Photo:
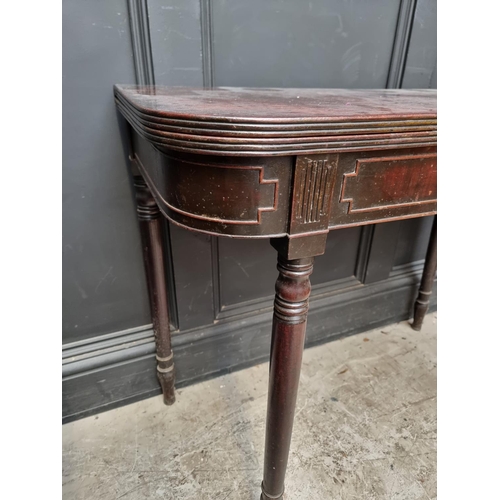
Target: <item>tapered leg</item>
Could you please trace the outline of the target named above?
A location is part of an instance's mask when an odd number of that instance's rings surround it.
[[[432,289],[436,271],[437,263],[437,217],[435,217],[426,257],[423,274],[417,299],[414,306],[414,317],[412,325],[413,330],[421,331],[423,321],[429,307],[430,297],[432,293]]]
[[[311,289],[309,278],[313,268],[313,257],[290,260],[278,256],[279,275],[276,283],[271,348],[265,453],[261,500],[283,499],[284,483],[290,444],[305,336],[309,297]]]
[[[141,176],[134,176],[134,184],[136,192],[137,208],[141,234],[146,274],[148,286],[153,326],[156,344],[157,375],[163,391],[164,403],[169,406],[175,402],[174,383],[175,377],[168,310],[162,242],[161,213],[149,189]]]

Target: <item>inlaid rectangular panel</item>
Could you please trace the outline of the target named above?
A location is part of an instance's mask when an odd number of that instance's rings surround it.
[[[167,170],[166,179],[167,188],[166,195],[171,209],[202,220],[222,221],[227,224],[260,224],[263,212],[276,211],[278,198],[278,179],[265,179],[264,166],[213,166],[207,174],[201,177],[200,172],[205,164],[193,162],[185,162],[178,168],[171,168]],[[193,183],[197,184],[199,178],[204,184],[204,191],[193,191]],[[170,159],[170,164],[178,160]]]
[[[211,234],[221,234],[237,236],[283,235],[286,230],[293,157],[278,157],[270,159],[221,157],[196,155],[192,157],[176,152],[161,152],[132,130],[132,140],[134,151],[134,161],[150,187],[161,211],[175,223]]]
[[[348,213],[374,212],[389,208],[404,206],[417,206],[435,203],[437,199],[437,158],[435,154],[428,155],[384,157],[380,158],[369,158],[357,160],[355,172],[344,175],[340,202],[349,202]]]
[[[329,220],[329,228],[342,227],[377,222],[406,219],[420,216],[436,214],[437,208],[437,159],[435,147],[421,147],[398,150],[362,152],[339,154],[337,172],[333,188],[332,203]]]

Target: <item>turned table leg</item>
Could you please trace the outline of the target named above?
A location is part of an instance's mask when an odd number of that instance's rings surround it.
[[[432,293],[432,289],[436,272],[437,262],[437,215],[434,220],[432,231],[426,256],[423,274],[418,295],[414,307],[414,317],[412,325],[413,330],[421,331],[423,321],[429,307],[430,297]]]
[[[313,268],[313,257],[290,260],[278,256],[278,268],[279,274],[276,284],[272,333],[267,417],[264,468],[264,478],[262,484],[261,500],[283,499],[284,481],[290,445],[305,335],[309,296],[311,289],[309,278]]]
[[[164,403],[169,406],[175,402],[174,383],[175,378],[168,309],[163,252],[162,244],[161,213],[153,197],[142,176],[134,176],[134,185],[136,193],[138,219],[139,219],[145,267],[150,301],[152,321],[156,344],[157,375],[162,388]]]

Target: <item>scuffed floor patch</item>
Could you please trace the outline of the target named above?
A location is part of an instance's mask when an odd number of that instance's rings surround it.
[[[329,499],[348,500],[358,499],[423,500],[436,499],[436,313],[426,316],[422,332],[414,332],[407,323],[401,323],[326,344],[305,351],[287,476],[285,498],[289,500]],[[147,499],[178,500],[258,500],[262,476],[265,418],[267,399],[268,365],[264,364],[177,391],[176,404],[165,407],[160,396],[78,421],[63,426],[63,499],[68,500],[143,500]]]

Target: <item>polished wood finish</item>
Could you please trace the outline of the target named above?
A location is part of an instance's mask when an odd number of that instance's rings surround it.
[[[161,211],[175,224],[209,234],[253,238],[285,235],[288,222],[290,187],[292,181],[293,161],[292,157],[260,158],[234,158],[199,155],[189,155],[172,151],[167,154],[161,153],[138,134],[132,132],[132,138],[135,163],[151,189]]]
[[[352,153],[252,158],[198,155],[189,155],[172,151],[167,154],[161,152],[132,130],[132,138],[135,162],[151,189],[163,214],[180,226],[210,234],[244,238],[283,237],[292,239],[312,235],[325,235],[331,229],[350,227],[435,214],[437,209],[436,181],[437,177],[436,147]],[[301,256],[289,254],[289,258],[297,258]]]
[[[118,108],[131,125],[134,157],[162,212],[173,222],[184,227],[214,235],[256,238],[265,237],[290,239],[288,259],[317,255],[328,230],[435,214],[437,207],[436,178],[436,91],[292,89],[217,89],[211,90],[153,87],[115,86],[115,97]],[[316,235],[313,255],[306,252],[303,236]]]
[[[433,145],[436,139],[435,90],[354,90],[332,89],[253,89],[237,88],[199,89],[176,87],[143,87],[118,85],[114,87],[117,107],[138,133],[160,149],[176,150],[188,153],[239,156],[261,156],[328,153],[333,151],[368,150]]]
[[[191,230],[221,236],[243,238],[269,238],[279,257],[273,320],[264,475],[261,500],[282,499],[305,334],[313,257],[324,254],[328,231],[335,229],[437,214],[436,92],[431,90],[247,89],[224,88],[209,90],[186,88],[115,86],[116,106],[130,124],[131,159],[150,190],[159,210],[173,223]],[[430,249],[420,295],[426,298],[434,258]],[[161,261],[155,253],[154,262],[154,289],[159,285]],[[161,298],[152,290],[153,311],[161,301],[166,315],[166,295]],[[425,301],[419,298],[416,320],[421,317]],[[143,237],[147,243],[152,231],[148,225]],[[159,337],[169,339],[164,329]]]
[[[424,269],[418,295],[414,307],[414,313],[413,322],[411,325],[414,330],[419,331],[421,330],[424,318],[428,310],[437,267],[437,217],[435,217],[425,261]]]
[[[150,300],[151,313],[156,345],[157,376],[162,388],[164,403],[171,406],[175,401],[174,383],[175,376],[168,310],[164,260],[162,244],[162,237],[160,211],[147,185],[142,176],[134,176],[134,184],[136,195],[138,217],[140,226],[146,275]]]
[[[271,346],[265,453],[261,500],[281,499],[284,491],[284,483],[291,438],[305,336],[309,298],[311,287],[309,278],[313,269],[313,258],[291,260],[278,256],[278,268],[279,274],[276,284]]]

